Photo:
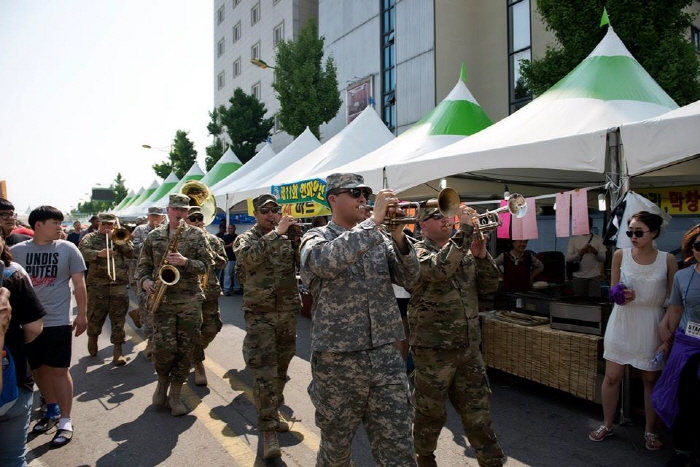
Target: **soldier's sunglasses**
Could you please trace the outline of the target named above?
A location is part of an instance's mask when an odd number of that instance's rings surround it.
[[[372,191],[368,189],[358,188],[351,188],[349,189],[338,190],[332,194],[336,194],[349,193],[352,198],[357,199],[361,197],[359,196],[364,196],[365,199],[369,199],[369,197],[372,193]]]
[[[193,215],[189,215],[188,218],[191,222],[199,222],[203,221],[204,218],[202,214],[191,214]]]
[[[260,213],[264,215],[269,213],[270,212],[274,213],[276,214],[280,212],[280,207],[261,207],[257,209]]]

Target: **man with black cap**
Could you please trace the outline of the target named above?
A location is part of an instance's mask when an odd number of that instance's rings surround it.
[[[153,230],[144,241],[137,268],[137,279],[139,288],[149,295],[164,287],[163,297],[156,309],[151,308],[154,329],[158,331],[152,334],[154,364],[158,377],[158,383],[152,399],[154,406],[164,406],[168,402],[173,416],[181,416],[189,411],[181,399],[181,390],[190,372],[194,348],[199,341],[202,322],[202,304],[204,296],[199,277],[207,273],[213,262],[205,237],[200,229],[187,225],[185,221],[190,205],[190,198],[182,194],[174,194],[169,196],[168,214],[169,222]],[[179,276],[174,284],[166,286],[161,275],[161,264],[175,267]]]
[[[95,232],[99,227],[99,217],[96,215],[92,215],[89,219],[90,224],[87,228],[82,231],[81,230],[79,241],[83,241],[81,240],[89,233]]]
[[[253,376],[253,390],[258,416],[258,429],[263,435],[263,458],[268,459],[282,456],[276,432],[288,431],[288,424],[280,419],[279,408],[284,402],[283,392],[287,379],[287,370],[296,348],[296,317],[300,310],[300,303],[295,270],[295,257],[297,253],[286,235],[289,227],[296,222],[292,217],[280,215],[280,207],[273,195],[265,194],[254,198],[253,204],[256,223],[252,228],[235,239],[233,247],[237,262],[236,271],[243,287],[243,298],[241,307],[245,313],[246,329],[247,333],[243,343],[243,353],[245,361]]]
[[[119,245],[113,241],[113,234],[117,217],[111,213],[100,213],[98,230],[86,235],[79,245],[80,251],[89,267],[86,282],[88,297],[87,311],[88,325],[88,351],[91,356],[96,356],[98,351],[98,338],[108,315],[111,323],[111,342],[113,346],[113,365],[120,366],[127,364],[123,354],[122,345],[125,341],[125,319],[129,304],[128,293],[126,287],[129,280],[125,262],[134,257],[133,243],[128,239]]]
[[[396,343],[406,339],[392,283],[408,288],[418,279],[419,267],[415,251],[399,227],[387,235],[380,229],[386,214],[398,200],[392,191],[386,189],[378,192],[372,215],[365,220],[368,198],[372,192],[360,175],[349,173],[335,173],[326,178],[326,200],[332,212],[332,220],[328,225],[309,230],[301,241],[301,277],[304,284],[308,285],[314,298],[312,309],[311,355],[312,381],[308,390],[316,411],[316,423],[322,432],[316,467],[350,466],[352,440],[360,423],[364,424],[377,465],[416,466],[416,459],[411,434],[411,413],[407,397],[408,384],[404,364]]]
[[[478,293],[496,292],[499,281],[499,271],[493,259],[487,252],[485,239],[474,239],[474,225],[477,218],[474,210],[465,205],[460,207],[459,216],[460,228],[452,235],[453,222],[436,209],[423,209],[419,215],[423,239],[415,244],[420,265],[420,280],[412,287],[408,310],[410,333],[409,341],[415,368],[413,402],[415,409],[413,436],[419,467],[437,467],[434,453],[440,433],[446,420],[445,401],[448,397],[461,419],[467,438],[474,449],[480,466],[501,466],[506,459],[493,430],[490,412],[490,392],[484,361],[479,347],[481,340],[478,312]]]
[[[207,241],[214,263],[206,274],[200,277],[205,297],[202,307],[202,321],[200,341],[195,345],[193,357],[194,371],[194,383],[199,386],[206,386],[208,383],[203,362],[205,358],[204,351],[220,331],[223,325],[220,314],[218,299],[222,293],[218,278],[215,272],[226,264],[227,260],[222,240],[215,235],[207,232],[204,226],[204,217],[199,206],[190,206],[188,214],[187,223],[202,230]]]

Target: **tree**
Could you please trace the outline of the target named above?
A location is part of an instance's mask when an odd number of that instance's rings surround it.
[[[233,95],[229,100],[230,107],[220,106],[210,113],[211,121],[207,127],[209,133],[215,137],[213,144],[207,147],[207,167],[213,166],[221,157],[225,151],[225,142],[221,136],[226,132],[231,142],[231,147],[234,152],[244,164],[254,156],[257,145],[267,139],[274,124],[274,118],[263,118],[267,112],[265,105],[254,96],[244,93],[241,88],[235,88]]]
[[[169,161],[154,164],[152,167],[156,175],[164,179],[173,171],[178,178],[182,178],[192,166],[196,162],[197,152],[194,148],[194,143],[188,137],[188,132],[181,130],[177,130],[169,155]]]
[[[553,31],[558,41],[557,46],[548,46],[543,59],[522,62],[521,71],[528,88],[538,95],[543,93],[572,70],[593,50],[607,32],[605,27],[598,29],[604,5],[607,9],[611,24],[630,52],[666,92],[681,106],[700,99],[700,83],[698,79],[700,64],[688,36],[693,17],[683,10],[692,4],[693,0],[537,0],[537,7],[545,22],[547,29]]]
[[[111,206],[116,206],[128,195],[128,190],[125,185],[125,181],[122,177],[121,173],[118,173],[115,179],[114,178],[114,183],[110,187],[114,193],[114,200]]]
[[[295,137],[301,134],[308,126],[315,136],[320,137],[319,128],[321,124],[330,121],[337,113],[341,105],[341,100],[339,95],[336,68],[333,58],[329,56],[322,67],[324,37],[318,37],[318,28],[314,19],[310,19],[301,31],[296,41],[282,41],[277,45],[276,62],[276,79],[272,86],[276,92],[280,103],[279,121],[283,130]]]

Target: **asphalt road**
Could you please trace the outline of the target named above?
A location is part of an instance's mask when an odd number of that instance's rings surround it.
[[[195,387],[192,380],[183,391],[190,414],[175,418],[165,409],[152,407],[150,403],[156,380],[153,368],[141,352],[145,346],[140,330],[135,329],[128,318],[126,350],[129,358],[127,366],[113,368],[107,323],[99,341],[99,354],[95,357],[88,356],[86,348],[87,339],[84,335],[74,340],[72,373],[75,387],[73,414],[75,433],[72,443],[60,449],[51,449],[48,445],[55,431],[29,438],[30,467],[57,467],[90,466],[102,467],[143,466],[314,466],[320,435],[314,423],[314,411],[306,390],[310,380],[310,320],[299,317],[297,353],[290,366],[290,381],[286,387],[283,414],[292,426],[290,432],[279,435],[283,455],[279,460],[263,461],[251,391],[251,378],[242,360],[241,345],[244,335],[244,325],[239,296],[220,298],[224,328],[207,350],[206,368],[210,385],[206,387]],[[509,459],[506,465],[548,467],[621,466],[647,467],[664,465],[672,453],[669,447],[657,453],[644,450],[642,420],[631,426],[615,426],[616,435],[601,443],[593,443],[587,439],[588,430],[597,428],[602,417],[600,406],[543,386],[503,374],[493,373],[490,378],[493,392],[492,411],[496,432]],[[440,466],[477,466],[456,413],[449,409],[447,425],[439,438],[437,457]],[[355,467],[374,467],[365,434],[360,430],[353,443],[353,462]],[[671,442],[668,433],[662,432],[661,438],[670,446]],[[33,412],[33,419],[39,418],[39,412]]]

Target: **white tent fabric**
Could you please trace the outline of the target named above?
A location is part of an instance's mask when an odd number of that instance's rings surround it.
[[[182,187],[187,181],[194,180],[201,180],[205,174],[197,162],[195,162],[190,168],[187,172],[182,178],[162,199],[167,203],[169,199],[169,195],[179,193]]]
[[[398,192],[445,177],[459,174],[487,180],[498,180],[501,184],[515,182],[565,185],[575,187],[605,180],[606,132],[624,123],[637,121],[660,115],[678,107],[629,53],[613,30],[609,28],[605,37],[591,54],[576,68],[552,88],[517,112],[486,129],[449,146],[412,160],[395,162],[386,166],[386,174],[390,187]]]
[[[234,172],[242,166],[242,163],[230,147],[229,147],[219,160],[214,165],[200,181],[209,187],[213,186]]]
[[[620,129],[621,142],[627,165],[627,172],[629,176],[635,176],[659,169],[700,155],[700,138],[697,134],[700,130],[700,100],[654,118],[638,122],[622,125]],[[688,171],[681,166],[663,171],[663,175],[670,177],[689,175]],[[694,171],[694,179],[697,180],[697,171]]]
[[[266,143],[262,149],[245,164],[234,172],[219,182],[208,188],[216,195],[218,195],[220,189],[232,183],[236,180],[250,173],[267,162],[275,156],[276,156],[276,152],[272,148],[270,144]]]
[[[232,206],[246,198],[239,194],[242,190],[259,185],[270,178],[281,170],[299,160],[321,145],[319,141],[308,128],[283,150],[272,159],[258,167],[243,177],[239,178],[215,191],[217,206]],[[228,202],[226,196],[228,193]]]
[[[160,184],[156,178],[149,187],[145,189],[141,195],[137,197],[137,199],[127,207],[120,212],[119,216],[134,216],[137,211],[152,194],[157,190]]]
[[[265,193],[270,193],[271,185],[277,185],[314,178],[321,174],[332,173],[339,167],[364,155],[393,140],[394,136],[389,130],[373,108],[368,106],[362,113],[340,132],[319,147],[285,168],[281,168],[277,173],[257,184],[239,191],[236,196],[239,200],[253,197]]]

